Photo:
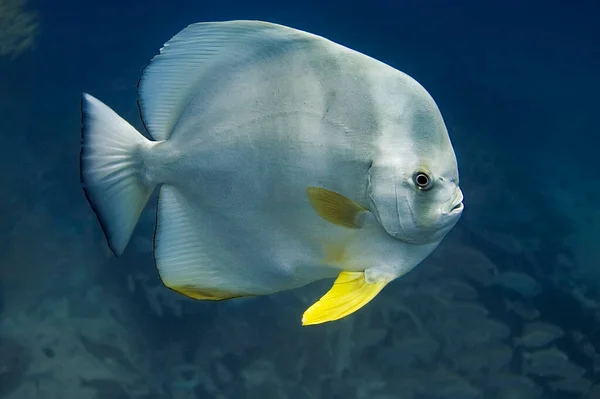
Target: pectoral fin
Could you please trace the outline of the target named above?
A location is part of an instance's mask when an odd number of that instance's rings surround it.
[[[361,215],[368,211],[368,209],[340,194],[320,187],[308,187],[306,191],[308,197],[311,205],[318,215],[329,222],[340,226],[352,228],[360,228],[362,225]]]
[[[302,321],[303,325],[319,324],[340,319],[356,311],[364,306],[374,298],[385,286],[390,280],[383,280],[372,282],[366,281],[364,272],[350,272],[344,271],[339,275],[331,289],[317,302],[305,311]]]

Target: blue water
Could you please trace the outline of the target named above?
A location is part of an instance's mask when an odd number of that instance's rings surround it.
[[[18,8],[19,0],[0,0],[0,399],[274,398],[463,399],[600,398],[600,278],[598,236],[600,209],[597,147],[600,76],[600,3],[594,0],[564,1],[491,1],[411,0],[374,2],[160,1],[30,1],[21,7],[35,25],[34,46],[15,56],[1,53],[10,38],[8,10]],[[161,286],[151,254],[156,198],[147,207],[126,252],[117,260],[108,248],[100,226],[80,187],[79,174],[81,92],[91,92],[139,129],[143,129],[136,103],[136,85],[144,67],[168,39],[192,22],[256,18],[313,32],[378,59],[413,76],[432,94],[445,118],[457,156],[465,199],[464,216],[434,254],[409,275],[389,285],[371,304],[341,321],[314,327],[300,327],[301,313],[330,287],[325,280],[300,289],[260,298],[211,303],[188,300]],[[557,325],[564,333],[539,348],[524,348],[514,343],[531,322]],[[525,273],[531,280],[503,278],[507,272]],[[538,360],[542,350],[561,361]]]

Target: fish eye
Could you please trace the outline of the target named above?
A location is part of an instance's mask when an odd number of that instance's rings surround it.
[[[431,176],[428,172],[421,170],[417,170],[413,175],[413,181],[417,188],[421,190],[428,190],[432,187],[433,183],[433,180]]]

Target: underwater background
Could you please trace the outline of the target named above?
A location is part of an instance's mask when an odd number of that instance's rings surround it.
[[[493,0],[305,1],[301,2],[170,0],[41,1],[0,0],[0,399],[194,399],[198,398],[365,399],[505,399],[570,398],[600,399],[600,186],[598,148],[600,93],[600,3],[596,0]],[[189,300],[162,286],[151,255],[156,202],[150,202],[124,255],[116,260],[106,243],[99,224],[84,195],[79,181],[80,97],[85,90],[100,99],[141,130],[135,89],[143,68],[168,39],[192,22],[259,18],[316,33],[392,65],[417,79],[434,97],[446,121],[458,160],[466,207],[461,220],[433,254],[408,275],[392,283],[369,305],[341,321],[312,327],[300,326],[301,313],[328,289],[331,281],[321,281],[299,289],[265,297],[214,303]]]

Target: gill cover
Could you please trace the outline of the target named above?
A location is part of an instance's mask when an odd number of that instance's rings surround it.
[[[392,165],[384,165],[373,163],[369,169],[367,179],[367,191],[370,204],[369,205],[370,209],[376,216],[383,228],[392,236],[399,238],[405,235],[400,222],[400,216],[396,201],[396,181],[395,183],[396,168]]]

